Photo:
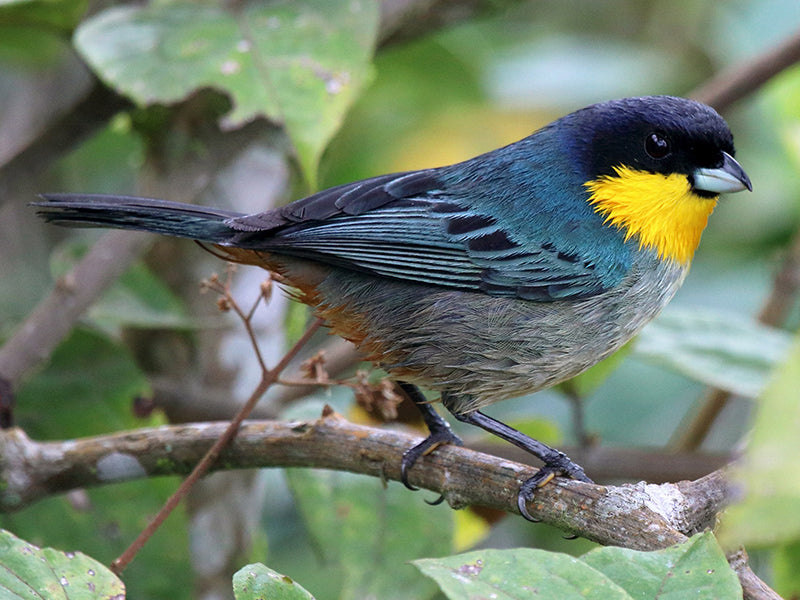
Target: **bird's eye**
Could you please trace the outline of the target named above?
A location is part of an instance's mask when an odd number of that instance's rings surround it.
[[[665,157],[671,153],[671,145],[669,139],[663,134],[659,132],[651,132],[645,139],[645,150],[650,157],[656,159],[660,159]]]

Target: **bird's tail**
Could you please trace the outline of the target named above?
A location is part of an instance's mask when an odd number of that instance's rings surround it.
[[[238,233],[225,222],[242,214],[235,212],[189,204],[137,197],[95,194],[43,194],[42,201],[31,204],[37,208],[37,214],[49,222],[70,226],[92,226],[139,230],[215,243],[224,243]]]

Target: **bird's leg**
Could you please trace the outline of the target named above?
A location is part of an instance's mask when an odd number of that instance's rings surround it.
[[[461,439],[453,433],[448,423],[440,416],[421,392],[416,385],[398,381],[397,384],[414,403],[419,410],[430,433],[424,440],[404,453],[401,462],[401,481],[408,489],[415,490],[419,489],[408,483],[408,472],[420,457],[427,455],[441,445],[448,444],[463,445]],[[434,503],[439,504],[443,498],[441,498]]]
[[[477,426],[509,442],[539,458],[545,465],[536,474],[522,483],[518,497],[518,507],[522,515],[528,520],[535,521],[527,509],[527,504],[532,498],[535,490],[549,482],[553,477],[562,475],[584,482],[592,483],[591,479],[587,477],[582,467],[573,462],[567,455],[540,442],[518,431],[511,427],[476,410],[468,413],[453,413],[457,420]],[[450,410],[448,406],[447,397],[443,397],[444,404]]]

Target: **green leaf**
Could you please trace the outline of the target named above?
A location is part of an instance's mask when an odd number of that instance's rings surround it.
[[[149,423],[133,416],[130,405],[135,397],[149,392],[149,385],[126,349],[104,337],[88,330],[76,329],[54,352],[48,366],[25,384],[19,391],[16,415],[19,423],[31,436],[41,439],[60,439],[105,433],[116,430],[144,426]]]
[[[768,387],[759,400],[753,426],[745,454],[730,474],[742,489],[743,501],[727,510],[723,517],[720,538],[723,543],[733,545],[759,545],[800,540],[800,463],[796,460],[800,452],[800,411],[798,407],[798,391],[800,387],[800,335],[783,365],[779,367]]]
[[[572,556],[535,549],[521,548],[512,550],[482,550],[439,559],[422,559],[413,562],[423,573],[437,582],[446,596],[452,600],[469,600],[473,598],[492,598],[498,600],[516,600],[520,598],[535,598],[543,600],[581,600],[586,599],[609,600],[630,600],[631,596],[606,576]]]
[[[235,128],[262,115],[285,126],[307,179],[314,187],[318,160],[325,146],[339,127],[347,110],[371,77],[371,59],[375,44],[379,17],[377,4],[372,0],[301,0],[268,2],[254,0],[222,6],[181,2],[110,8],[79,26],[74,41],[81,54],[103,80],[141,105],[177,103],[202,88],[215,88],[228,94],[233,106],[221,124]]]
[[[0,595],[4,600],[45,598],[55,600],[61,598],[75,600],[116,599],[120,600],[125,597],[125,586],[112,572],[99,562],[79,552],[62,552],[49,548],[42,549],[20,539],[7,531],[0,530]]]
[[[177,477],[160,478],[125,482],[47,498],[20,511],[0,515],[0,526],[37,545],[78,550],[106,564],[117,558],[148,523],[180,483]],[[188,600],[192,597],[192,572],[188,561],[187,519],[185,511],[175,511],[154,536],[137,555],[136,559],[125,571],[126,588],[130,598],[153,600],[165,598],[172,600]],[[0,551],[0,566],[4,562]]]
[[[783,598],[800,598],[800,571],[797,567],[800,562],[800,540],[778,547],[773,554],[772,569],[774,573],[775,591]]]
[[[68,44],[60,37],[51,31],[32,26],[8,25],[0,23],[0,61],[6,76],[12,82],[13,69],[35,70],[53,66],[64,60],[71,51]]]
[[[544,600],[594,599],[680,599],[685,598],[723,600],[743,597],[737,577],[728,564],[712,533],[697,535],[687,542],[654,552],[645,552],[616,548],[598,548],[577,559],[565,554],[525,548],[512,550],[483,550],[445,558],[416,560],[414,564],[425,574],[436,580],[450,600],[466,600],[478,597],[495,598],[499,600],[533,597]]]
[[[623,588],[634,598],[680,599],[685,598],[717,600],[742,597],[742,591],[737,576],[730,567],[722,550],[711,531],[693,537],[689,541],[656,552],[644,552],[612,547],[601,548],[591,551],[582,557],[583,562],[602,572]]]
[[[312,595],[295,582],[290,577],[281,574],[261,564],[256,563],[244,567],[234,574],[233,581],[233,589],[236,600],[262,600],[266,598],[273,600],[314,600]]]
[[[762,391],[773,368],[785,357],[791,342],[788,334],[736,315],[694,311],[671,311],[665,313],[645,328],[637,339],[634,348],[635,355],[673,369],[703,383],[746,397],[755,398]]]
[[[373,478],[340,472],[300,469],[287,470],[287,476],[301,513],[325,563],[332,565],[336,575],[342,579],[341,598],[379,598],[383,600],[430,597],[436,588],[430,582],[422,579],[406,562],[419,556],[445,554],[452,551],[453,529],[452,510],[427,505],[423,494],[409,494],[405,488],[396,484],[386,486]]]
[[[88,0],[1,0],[0,5],[0,25],[25,26],[39,27],[45,29],[53,29],[72,30],[78,23],[85,12],[88,5]]]

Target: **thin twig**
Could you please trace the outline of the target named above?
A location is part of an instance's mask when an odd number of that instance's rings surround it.
[[[110,567],[116,574],[120,575],[139,551],[184,497],[199,478],[203,476],[215,462],[223,448],[233,439],[242,423],[247,417],[261,397],[278,378],[280,374],[322,325],[324,321],[320,319],[316,319],[303,335],[292,347],[272,370],[264,372],[260,382],[248,400],[194,469],[165,504],[154,518],[127,549],[116,559],[112,563]]]

